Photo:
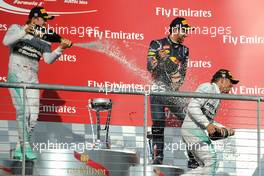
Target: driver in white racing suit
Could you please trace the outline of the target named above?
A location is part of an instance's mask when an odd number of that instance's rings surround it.
[[[59,58],[65,48],[69,48],[71,45],[71,41],[66,39],[62,39],[59,47],[51,52],[51,43],[43,40],[38,36],[35,35],[34,25],[37,25],[43,27],[46,25],[46,21],[54,18],[54,16],[49,16],[43,7],[35,7],[30,11],[26,25],[22,26],[15,24],[11,25],[8,30],[3,40],[3,44],[9,47],[10,51],[9,63],[8,68],[8,82],[23,83],[39,83],[38,79],[38,75],[39,63],[41,57],[43,57],[45,62],[49,64],[53,63],[57,58]],[[38,118],[39,110],[39,89],[26,89],[25,103],[23,100],[23,89],[19,88],[10,88],[9,90],[11,95],[13,104],[16,110],[17,130],[18,128],[19,141],[17,144],[13,157],[20,160],[22,159],[22,145],[21,145],[23,138],[23,118],[25,118],[26,124],[26,128],[25,143],[26,143],[25,152],[26,160],[32,160],[36,159],[36,156],[32,150],[30,143],[30,136]],[[24,103],[26,108],[25,109],[26,117],[24,117]]]
[[[183,138],[189,149],[195,157],[199,163],[199,167],[190,171],[183,175],[187,176],[200,175],[207,175],[214,176],[216,172],[217,164],[217,157],[216,152],[209,136],[216,132],[216,130],[221,130],[219,126],[215,125],[214,121],[214,117],[215,117],[220,104],[220,99],[215,99],[192,98],[188,106],[186,115],[181,129]],[[203,83],[197,88],[196,92],[203,93],[213,93],[211,94],[229,93],[233,85],[238,83],[239,81],[234,79],[229,71],[224,69],[221,69],[215,73],[210,83]],[[233,129],[228,129],[231,136],[235,133]]]

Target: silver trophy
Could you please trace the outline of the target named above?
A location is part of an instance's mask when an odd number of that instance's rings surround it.
[[[96,137],[96,141],[95,138],[94,131],[92,126],[92,131],[93,139],[94,144],[99,145],[96,147],[101,148],[105,148],[110,149],[109,131],[110,119],[111,117],[112,103],[111,99],[103,98],[96,98],[94,99],[90,99],[89,102],[89,111],[92,110],[96,112],[96,132],[97,130]],[[101,117],[100,116],[100,112],[107,112],[107,117],[106,122],[103,129],[101,126],[100,121]],[[101,136],[101,131],[105,131],[105,137],[104,140]],[[90,112],[90,116],[91,124],[92,125],[92,115]]]

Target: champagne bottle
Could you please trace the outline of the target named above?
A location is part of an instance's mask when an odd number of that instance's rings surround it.
[[[35,30],[34,33],[35,36],[40,38],[46,41],[54,43],[60,43],[61,41],[61,39],[62,37],[51,30],[48,30],[47,28],[39,26],[40,25],[35,25],[34,30]]]

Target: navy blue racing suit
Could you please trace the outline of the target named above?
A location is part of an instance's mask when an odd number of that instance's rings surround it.
[[[178,43],[175,43],[168,37],[161,39],[152,41],[149,48],[147,62],[147,68],[149,72],[151,72],[153,79],[153,84],[159,86],[164,86],[167,91],[178,91],[180,87],[183,83],[185,78],[187,67],[188,62],[189,50],[186,46]],[[151,108],[152,123],[153,149],[156,149],[156,156],[163,160],[164,139],[165,117],[164,108],[168,107],[178,118],[183,120],[185,116],[183,112],[183,108],[187,106],[187,101],[183,98],[176,97],[154,96],[150,96]]]

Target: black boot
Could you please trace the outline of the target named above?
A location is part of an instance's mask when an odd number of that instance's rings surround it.
[[[190,150],[187,149],[189,148],[186,148],[188,156],[188,160],[189,158],[188,163],[188,165],[187,163],[188,168],[193,169],[197,168],[199,165],[199,164],[196,160],[194,155],[193,154]]]
[[[162,164],[163,160],[163,156],[164,156],[163,152],[164,148],[164,127],[158,127],[154,126],[153,128],[152,126],[152,147],[153,153],[152,151],[153,157],[153,164]]]
[[[193,169],[197,168],[199,165],[199,163],[193,158],[191,159],[189,159],[188,162],[188,168]]]
[[[163,157],[159,156],[158,156],[153,160],[152,164],[158,165],[162,165],[163,161]]]

